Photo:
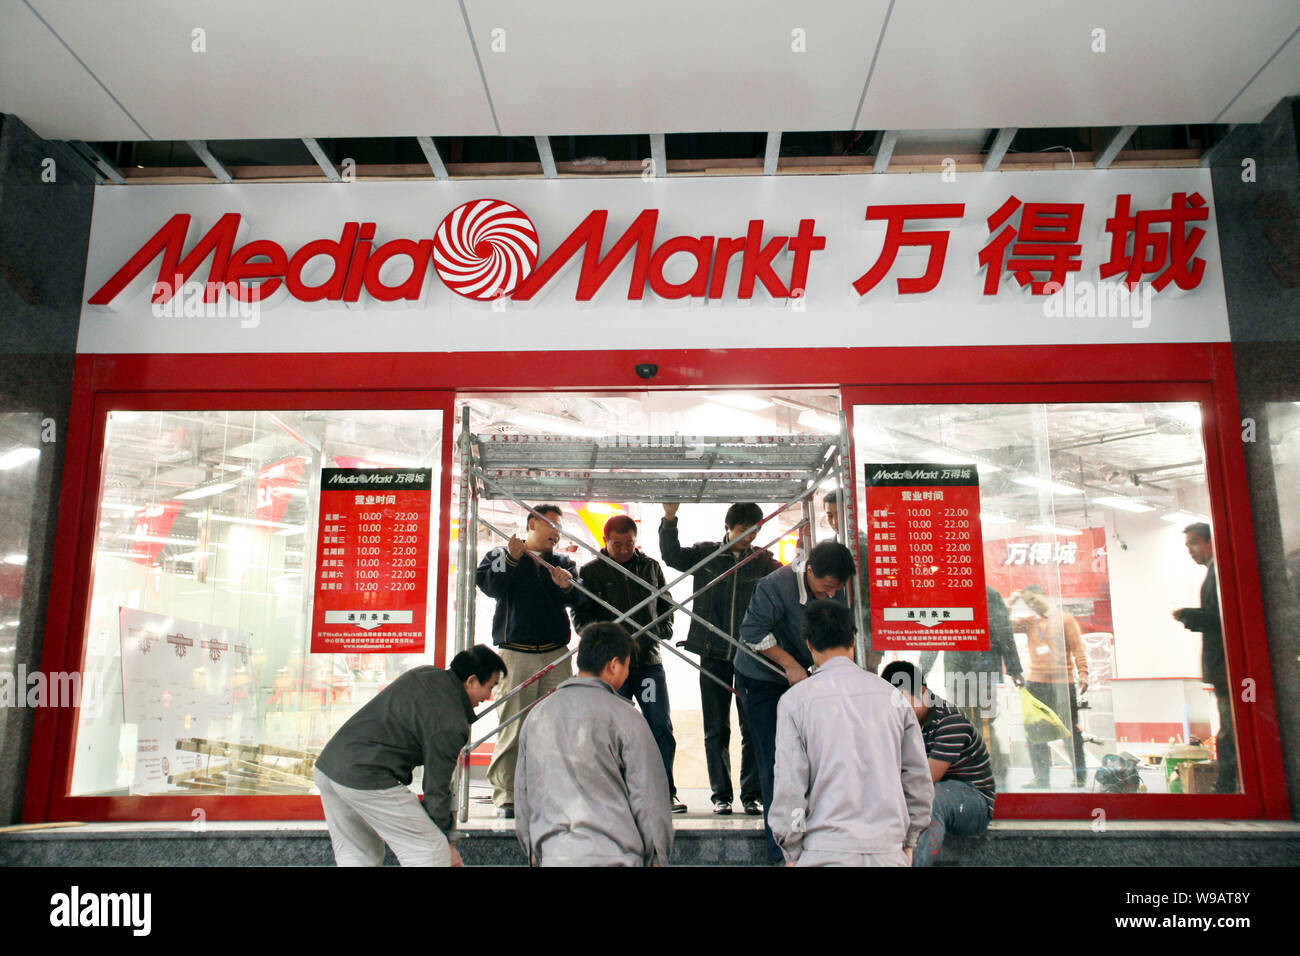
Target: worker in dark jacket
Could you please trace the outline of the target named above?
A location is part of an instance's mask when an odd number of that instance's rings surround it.
[[[526,540],[513,535],[507,545],[488,552],[477,567],[477,585],[482,592],[497,601],[492,620],[492,638],[510,671],[498,691],[501,697],[553,662],[557,666],[500,706],[498,719],[504,723],[527,706],[559,686],[572,675],[571,661],[565,658],[572,634],[567,609],[575,605],[582,594],[573,584],[578,569],[573,560],[553,550],[560,540],[561,509],[554,505],[539,505],[528,519]],[[524,717],[505,726],[498,736],[488,774],[499,815],[514,818],[514,783],[518,736]]]
[[[637,702],[651,730],[662,757],[668,782],[673,813],[685,813],[688,807],[677,799],[673,775],[676,745],[671,718],[666,676],[655,638],[668,641],[672,635],[672,605],[662,597],[648,602],[623,623],[629,634],[662,615],[667,614],[649,633],[644,632],[636,637],[628,678],[618,691],[624,697]],[[619,513],[605,523],[602,534],[605,546],[600,553],[634,574],[638,581],[598,558],[582,567],[580,577],[584,588],[623,613],[642,603],[666,584],[660,564],[636,547],[637,525],[630,516]],[[580,632],[591,623],[613,621],[617,615],[584,594],[573,609],[574,626]]]
[[[990,644],[989,649],[982,651],[943,651],[946,697],[981,735],[989,753],[992,773],[998,789],[1005,790],[1007,783],[1007,758],[1000,746],[994,731],[998,709],[997,688],[1002,683],[1003,669],[1017,687],[1024,685],[1023,671],[1006,603],[995,588],[985,585]],[[930,650],[921,652],[919,669],[923,686],[939,652]]]
[[[768,551],[753,548],[754,532],[744,533],[762,522],[762,509],[755,503],[734,503],[728,510],[724,518],[725,540],[732,545],[694,573],[693,592],[699,592],[742,560],[747,562],[724,580],[705,591],[694,601],[693,612],[737,640],[757,582],[782,566]],[[731,773],[730,736],[730,713],[733,694],[701,673],[700,684],[706,758],[714,813],[731,814],[734,797]],[[693,618],[684,649],[700,655],[700,667],[729,685],[733,685],[735,647]],[[685,572],[718,549],[720,542],[704,541],[685,548],[680,545],[677,518],[678,504],[666,503],[659,531],[660,554],[669,567]],[[760,781],[746,712],[737,699],[741,738],[740,797],[745,814],[762,814]]]
[[[1207,568],[1200,590],[1200,608],[1179,608],[1172,612],[1173,617],[1191,631],[1202,633],[1201,653],[1202,679],[1213,686],[1219,715],[1219,731],[1215,738],[1216,755],[1219,771],[1214,790],[1220,793],[1238,792],[1237,763],[1232,712],[1232,697],[1226,666],[1211,531],[1209,524],[1199,522],[1184,527],[1185,545],[1189,554],[1196,563]]]
[[[460,866],[450,782],[479,704],[490,699],[499,678],[506,673],[506,664],[491,649],[479,645],[455,655],[448,670],[422,665],[399,676],[343,724],[317,757],[314,774],[338,866],[381,866],[386,842],[403,866]],[[423,766],[423,805],[409,789],[414,766]]]

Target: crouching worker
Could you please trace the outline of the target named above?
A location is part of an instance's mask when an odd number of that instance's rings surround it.
[[[854,620],[849,608],[826,599],[809,602],[802,618],[801,633],[816,669],[812,676],[793,685],[778,701],[773,801],[767,819],[789,866],[908,866],[914,845],[929,823],[933,790],[917,719],[899,695],[885,680],[858,667],[854,660]]]
[[[338,866],[381,866],[386,843],[403,866],[463,866],[454,844],[457,838],[450,783],[477,707],[491,698],[494,686],[506,672],[506,664],[489,647],[477,646],[456,655],[446,671],[432,666],[418,666],[398,677],[342,725],[322,750],[315,765],[315,776]],[[409,788],[414,767],[423,765],[423,804]]]
[[[621,625],[603,621],[582,628],[577,658],[578,676],[565,681],[553,694],[533,708],[521,732],[515,782],[516,834],[533,866],[658,866],[668,863],[673,841],[668,783],[660,753],[648,724],[618,692],[629,672],[633,641]]]
[[[970,835],[985,831],[992,818],[996,792],[987,749],[979,733],[962,713],[934,696],[922,683],[917,668],[910,663],[899,661],[888,665],[882,674],[883,678],[897,687],[910,702],[920,725],[934,787],[932,822],[918,842],[913,858],[913,866],[929,866],[934,863],[947,833]]]

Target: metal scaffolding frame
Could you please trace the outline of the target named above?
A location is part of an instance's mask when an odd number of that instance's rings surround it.
[[[524,499],[638,502],[643,503],[733,503],[739,501],[782,501],[781,505],[744,533],[753,535],[783,512],[799,504],[802,517],[793,530],[806,533],[809,547],[816,542],[812,495],[827,478],[834,478],[841,522],[838,539],[849,547],[845,529],[856,528],[852,494],[846,495],[845,475],[850,474],[846,418],[839,413],[840,435],[678,437],[664,436],[583,438],[545,435],[475,435],[470,429],[470,408],[463,408],[459,444],[459,527],[454,651],[469,649],[474,639],[479,527],[507,541],[512,536],[479,515],[479,499],[510,501],[556,529],[560,535],[646,588],[648,597],[622,612],[574,580],[573,587],[612,613],[620,624],[648,605],[663,601],[671,608],[631,633],[634,638],[642,634],[735,694],[730,684],[712,675],[651,630],[679,610],[764,666],[780,671],[775,663],[696,614],[690,607],[700,595],[756,557],[758,549],[679,603],[669,590],[731,547],[724,539],[715,550],[659,589],[651,586],[629,570],[527,504]],[[482,737],[466,744],[461,753],[456,785],[461,822],[468,820],[470,754],[549,695],[544,695]],[[489,713],[577,653],[575,648],[529,677],[481,713]],[[859,575],[855,572],[849,598],[855,610],[862,605]],[[854,653],[860,666],[865,664],[864,635],[858,633]],[[770,547],[788,532],[757,548]],[[533,555],[545,567],[553,566]]]

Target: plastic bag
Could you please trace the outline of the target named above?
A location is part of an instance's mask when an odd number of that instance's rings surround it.
[[[1070,731],[1055,711],[1034,696],[1026,688],[1020,688],[1022,719],[1028,741],[1032,743],[1044,743],[1058,739],[1070,739],[1072,735]]]

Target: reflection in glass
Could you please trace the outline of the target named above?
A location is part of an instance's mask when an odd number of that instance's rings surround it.
[[[1088,789],[1109,792],[1235,792],[1239,786],[1213,564],[1190,557],[1184,527],[1210,523],[1199,406],[1195,403],[855,406],[854,440],[857,465],[875,461],[974,463],[980,474],[982,536],[992,636],[990,652],[888,653],[919,663],[932,689],[965,711],[989,744],[999,791]]]
[[[375,411],[111,412],[108,422],[84,670],[102,686],[104,701],[80,710],[71,795],[180,792],[246,794],[309,792],[313,755],[347,718],[401,672],[417,664],[431,663],[436,588],[428,587],[427,655],[314,655],[308,651],[321,467],[430,467],[439,475],[442,416],[437,410],[379,410]],[[435,506],[431,540],[438,540]]]

